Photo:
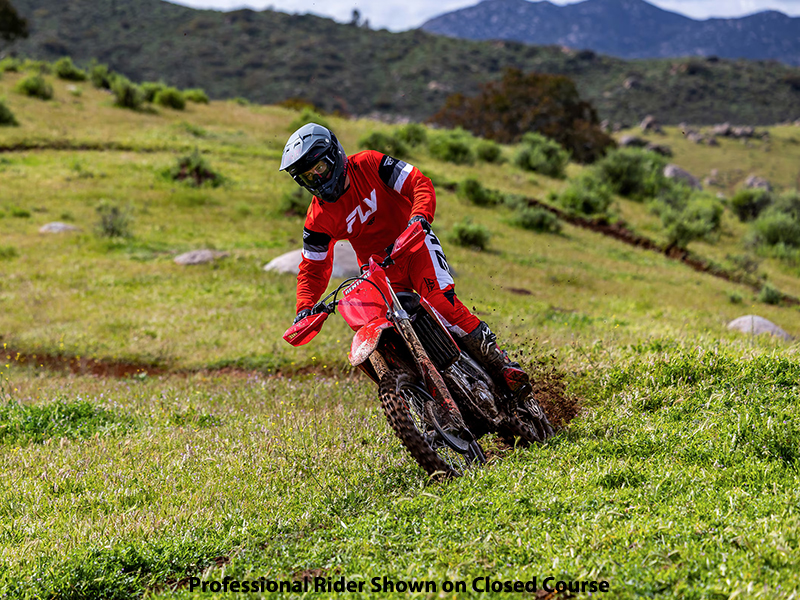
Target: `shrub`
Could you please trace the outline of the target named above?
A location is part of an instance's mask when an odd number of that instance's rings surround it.
[[[50,100],[53,96],[53,87],[39,74],[30,75],[19,81],[15,87],[16,91],[27,96],[39,98],[43,100]]]
[[[500,163],[504,162],[501,146],[495,142],[488,140],[481,140],[476,147],[476,154],[479,161],[490,163]]]
[[[763,189],[739,189],[730,200],[730,205],[731,209],[742,222],[754,221],[774,200],[770,191]]]
[[[559,233],[561,230],[561,224],[556,215],[544,208],[538,207],[525,206],[520,208],[516,213],[514,223],[525,229],[543,233]]]
[[[155,103],[161,106],[178,110],[184,110],[186,102],[184,96],[179,90],[173,87],[166,87],[156,93],[154,100]]]
[[[135,110],[139,109],[144,101],[144,94],[141,88],[123,76],[115,76],[111,85],[111,89],[116,99],[115,103],[118,106]]]
[[[49,62],[29,59],[26,59],[22,64],[23,70],[30,71],[40,74],[52,74],[52,67]]]
[[[76,67],[73,63],[71,57],[62,57],[55,62],[53,66],[55,74],[62,79],[73,81],[84,81],[88,78],[86,72]]]
[[[31,218],[31,212],[26,209],[18,207],[12,207],[10,211],[11,216],[17,218]]]
[[[100,219],[97,225],[97,235],[101,237],[116,238],[128,238],[133,236],[131,230],[132,220],[130,208],[123,208],[107,201],[103,201],[97,206],[96,210]]]
[[[95,64],[90,65],[89,74],[89,78],[94,87],[100,89],[111,89],[112,84],[115,77],[113,73],[109,71],[108,66],[104,64]]]
[[[311,193],[307,190],[299,186],[295,186],[293,190],[284,194],[279,205],[279,213],[288,217],[305,216],[313,197]]]
[[[427,130],[423,125],[416,123],[409,123],[398,128],[395,134],[396,138],[412,147],[424,144],[427,140],[428,135]]]
[[[8,57],[0,61],[0,72],[19,72],[22,67],[22,62],[18,59],[12,57]]]
[[[203,89],[199,88],[192,88],[183,91],[184,98],[188,101],[198,104],[209,104],[209,97]]]
[[[458,185],[457,191],[457,195],[461,198],[465,199],[478,206],[492,206],[502,202],[502,194],[495,190],[484,188],[480,181],[474,178],[467,178]]]
[[[428,145],[429,152],[435,158],[456,164],[472,164],[474,161],[474,154],[472,150],[472,136],[468,133],[460,129],[454,130],[440,131],[431,136]]]
[[[391,134],[375,131],[359,140],[359,146],[393,156],[401,158],[407,155],[408,150],[405,144],[399,139]]]
[[[18,252],[16,248],[12,246],[0,246],[0,260],[10,260],[15,258],[19,256]]]
[[[312,102],[303,98],[297,97],[291,97],[277,103],[277,105],[291,110],[300,111],[307,109],[320,114],[324,112]]]
[[[790,216],[796,221],[800,221],[800,190],[789,190],[774,198],[774,210]]]
[[[790,214],[773,210],[768,210],[752,223],[751,234],[758,245],[769,246],[782,245],[793,248],[800,248],[800,222]]]
[[[583,174],[570,182],[557,198],[558,203],[571,213],[582,215],[605,215],[614,199],[610,188],[591,172]]]
[[[718,199],[702,194],[694,194],[688,204],[682,210],[670,207],[666,207],[661,213],[662,222],[666,229],[668,244],[680,248],[684,248],[692,241],[699,239],[706,239],[712,234],[718,231],[720,227],[723,208]]]
[[[18,124],[17,120],[9,108],[5,104],[1,99],[0,101],[0,126],[17,126]]]
[[[528,133],[523,136],[521,146],[515,158],[515,164],[524,170],[536,172],[550,177],[559,178],[565,177],[565,170],[569,160],[569,153],[560,146],[557,142],[537,133]]]
[[[654,198],[665,188],[674,185],[662,173],[667,163],[665,158],[653,152],[649,152],[634,148],[625,148],[612,151],[595,164],[593,168],[602,180],[607,183],[613,192],[625,197],[638,201],[642,201],[648,198]]]
[[[310,108],[307,107],[302,109],[297,117],[289,124],[289,130],[293,132],[308,123],[312,122],[327,128],[330,129],[328,122],[321,114]]]
[[[466,219],[454,225],[450,236],[450,240],[457,245],[478,250],[484,250],[488,244],[491,234],[487,228],[479,224],[472,223],[470,219]]]
[[[224,178],[219,173],[215,172],[201,155],[197,149],[189,155],[179,158],[175,166],[170,170],[169,174],[170,178],[176,181],[183,181],[195,186],[200,186],[208,184],[216,188],[224,182]]]
[[[154,102],[157,94],[161,91],[166,88],[166,84],[159,82],[144,82],[139,85],[143,94],[143,98],[145,102]]]
[[[744,300],[742,294],[737,291],[729,291],[728,294],[728,299],[730,303],[735,304],[741,304]]]
[[[779,304],[782,298],[781,292],[769,284],[765,284],[761,289],[758,295],[758,300],[766,304],[775,305]]]

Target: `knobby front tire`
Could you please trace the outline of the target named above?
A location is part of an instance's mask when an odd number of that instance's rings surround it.
[[[390,370],[381,379],[379,389],[381,404],[390,426],[417,463],[430,475],[445,478],[460,476],[465,468],[469,467],[469,461],[464,455],[460,455],[444,444],[437,444],[438,448],[434,449],[430,444],[436,435],[432,427],[428,427],[424,414],[424,403],[434,400],[421,385],[417,377],[406,371]]]

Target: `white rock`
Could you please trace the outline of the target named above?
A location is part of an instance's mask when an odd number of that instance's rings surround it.
[[[762,334],[768,334],[776,336],[789,341],[793,338],[788,333],[770,321],[762,317],[755,315],[747,315],[738,318],[727,324],[728,329],[737,330],[744,333],[757,335]]]
[[[664,167],[663,173],[665,177],[678,181],[681,181],[687,184],[694,189],[703,189],[700,181],[689,172],[674,164],[669,164]]]
[[[209,263],[221,258],[227,257],[229,255],[227,252],[223,252],[206,249],[201,249],[188,252],[175,257],[174,262],[179,265],[195,265]]]
[[[39,230],[40,233],[60,233],[67,232],[78,231],[81,229],[79,227],[61,222],[52,222],[42,226]]]
[[[360,267],[354,251],[348,241],[338,241],[334,247],[334,254],[332,278],[342,279],[360,275]],[[299,271],[299,266],[302,259],[302,250],[298,249],[282,255],[274,259],[264,266],[264,270],[273,272],[297,274]]]

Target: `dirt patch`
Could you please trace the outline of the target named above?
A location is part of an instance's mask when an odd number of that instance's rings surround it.
[[[557,428],[562,428],[568,425],[579,413],[581,409],[581,404],[579,399],[567,393],[563,379],[564,375],[552,370],[541,375],[537,375],[532,378],[533,392],[552,425]]]
[[[8,362],[12,361],[18,365],[64,372],[70,372],[77,375],[92,375],[100,377],[127,378],[145,375],[150,376],[163,374],[169,372],[166,368],[150,364],[108,360],[64,355],[56,355],[44,353],[27,353],[5,348],[0,356]]]

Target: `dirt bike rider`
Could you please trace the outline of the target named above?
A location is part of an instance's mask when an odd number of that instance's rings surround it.
[[[336,137],[328,128],[309,122],[291,135],[284,149],[280,169],[289,173],[298,184],[314,194],[304,223],[302,261],[299,267],[295,323],[309,315],[329,284],[333,263],[333,244],[339,240],[349,240],[361,265],[365,264],[371,255],[384,252],[407,227],[419,221],[427,234],[425,247],[410,257],[404,265],[394,265],[386,272],[396,291],[416,291],[432,305],[461,346],[484,367],[497,383],[504,383],[519,397],[531,388],[528,377],[518,364],[509,360],[507,353],[497,347],[495,334],[463,305],[455,294],[453,279],[441,246],[430,225],[434,218],[436,200],[432,181],[410,164],[372,150],[363,151],[348,157]]]

